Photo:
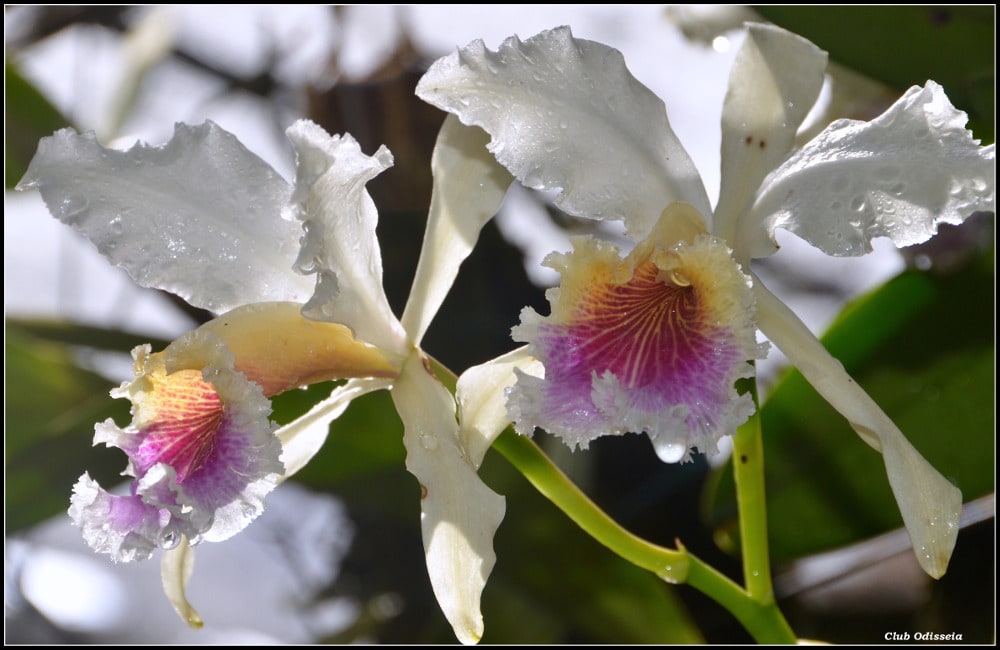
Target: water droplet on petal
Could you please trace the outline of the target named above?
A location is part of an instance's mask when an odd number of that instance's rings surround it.
[[[253,505],[248,505],[244,507],[243,513],[246,518],[254,518],[257,514],[257,510]]]
[[[177,548],[180,542],[180,537],[175,531],[167,531],[160,537],[159,546],[165,550],[171,550]]]
[[[431,451],[437,449],[438,445],[438,440],[434,434],[426,433],[419,434],[420,445],[426,450]]]
[[[687,453],[687,447],[683,444],[671,443],[662,446],[658,446],[656,450],[659,457],[663,462],[670,463],[676,463],[683,459]]]
[[[73,194],[63,199],[60,206],[63,214],[63,218],[67,220],[75,220],[81,217],[89,209],[89,202],[87,198],[82,195],[77,195]]]

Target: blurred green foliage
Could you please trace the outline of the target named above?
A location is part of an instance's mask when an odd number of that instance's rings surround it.
[[[830,5],[800,6],[770,5],[753,7],[766,19],[803,36],[829,52],[831,60],[902,91],[913,85],[923,85],[929,78],[942,84],[953,104],[970,114],[970,129],[986,143],[995,139],[995,5],[965,6],[842,6]]]

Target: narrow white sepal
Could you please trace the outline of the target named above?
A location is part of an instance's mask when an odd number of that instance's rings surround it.
[[[307,120],[298,120],[285,133],[296,149],[297,163],[295,187],[286,211],[303,222],[302,248],[294,267],[302,273],[316,275],[315,292],[303,309],[303,315],[318,320],[340,323],[350,327],[356,338],[388,351],[403,355],[408,353],[405,333],[389,306],[382,284],[382,260],[376,233],[378,213],[365,185],[393,163],[392,155],[383,145],[372,157],[364,154],[356,140],[349,134],[331,136],[319,126]]]
[[[739,218],[750,206],[763,179],[787,157],[794,143],[796,133],[815,102],[822,87],[827,60],[827,54],[804,38],[775,26],[748,23],[746,37],[732,67],[722,115],[721,176],[720,195],[712,226],[713,233],[733,244]]]
[[[890,485],[895,496],[920,566],[932,577],[939,578],[945,573],[957,538],[962,504],[961,492],[928,463],[873,400],[847,373],[840,362],[833,358],[795,314],[755,278],[754,289],[760,330],[785,354],[824,399],[843,415],[865,442],[882,453]]]
[[[480,605],[481,595],[496,559],[492,540],[505,512],[505,499],[488,488],[480,479],[459,434],[458,424],[455,418],[455,401],[446,388],[426,369],[422,355],[418,351],[408,359],[391,392],[397,410],[404,424],[404,444],[407,450],[406,467],[420,482],[422,514],[421,521],[428,571],[434,593],[445,616],[452,626],[459,641],[466,644],[478,643],[483,633],[484,626]]]
[[[496,214],[513,179],[485,148],[490,138],[481,128],[463,125],[455,116],[448,116],[439,134],[432,158],[433,188],[429,216],[418,265],[408,301],[401,320],[412,344],[418,345],[457,276],[459,266],[468,256],[475,245],[482,227]]]

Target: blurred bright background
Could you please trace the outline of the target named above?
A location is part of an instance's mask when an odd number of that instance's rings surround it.
[[[368,153],[387,143],[397,165],[370,185],[379,213],[387,290],[398,311],[407,293],[430,193],[429,156],[443,114],[413,97],[412,88],[428,63],[479,37],[493,50],[505,39],[569,23],[575,35],[621,49],[631,72],[665,101],[672,125],[703,175],[710,197],[718,195],[719,121],[729,70],[749,10],[650,6],[175,7],[9,7],[5,8],[6,119],[4,275],[5,327],[5,629],[9,643],[172,643],[449,642],[454,640],[429,591],[420,542],[416,483],[404,472],[398,422],[376,397],[355,406],[335,426],[325,452],[297,478],[275,491],[262,518],[229,542],[200,546],[189,596],[208,624],[202,631],[188,630],[160,592],[158,560],[119,567],[90,552],[65,514],[71,485],[85,469],[109,482],[126,463],[117,450],[91,449],[92,423],[110,416],[126,422],[127,406],[107,398],[107,390],[130,375],[129,349],[140,342],[167,342],[206,318],[170,296],[137,287],[78,235],[49,216],[37,193],[11,192],[39,138],[68,124],[116,147],[168,141],[175,122],[214,120],[290,179],[294,162],[283,129],[305,115],[334,132],[352,132]],[[500,459],[489,457],[483,471],[491,485],[508,496],[508,515],[497,540],[499,563],[485,595],[486,642],[740,642],[749,639],[716,605],[683,588],[673,589],[626,565],[580,533]],[[969,521],[990,520],[961,538],[952,574],[934,585],[909,560],[908,540],[871,506],[849,530],[831,522],[829,539],[777,547],[791,623],[801,635],[846,642],[881,642],[878,629],[966,631],[966,641],[991,641],[995,632],[990,594],[995,583],[992,524],[992,464],[944,473],[979,478],[966,500],[979,499]],[[517,190],[483,238],[424,343],[427,350],[457,371],[513,348],[508,332],[526,303],[547,314],[543,291],[556,280],[538,265],[544,253],[568,249],[568,234],[592,227],[557,213],[539,197]],[[704,460],[684,466],[661,466],[640,437],[628,436],[573,455],[559,446],[545,447],[573,477],[624,525],[662,544],[677,538],[728,573],[738,572],[724,491]],[[841,12],[832,17],[801,9],[774,18],[836,34],[838,25],[854,25],[859,43],[873,30],[928,24],[947,31],[964,77],[957,92],[915,52],[904,58],[919,78],[904,82],[880,71],[885,56],[864,51],[872,65],[839,59],[845,42],[810,36],[836,60],[879,78],[879,83],[843,76],[823,96],[836,117],[871,118],[910,84],[936,77],[974,121],[977,137],[992,141],[992,17],[909,9],[894,15]],[[946,266],[937,248],[901,256],[890,244],[861,259],[828,259],[789,236],[758,272],[818,333],[830,326],[846,302],[893,278],[911,262],[925,270]],[[967,449],[985,463],[993,457],[991,401],[979,401],[980,418],[938,432],[945,437],[979,436]],[[992,258],[992,218],[983,218],[944,247],[949,254]],[[961,318],[992,318],[993,289],[980,275],[956,281],[985,307]],[[875,537],[851,558],[824,556],[821,565],[792,565],[801,555]],[[275,416],[289,418],[324,392],[322,386],[276,403]],[[773,353],[760,368],[767,387],[778,379],[782,356]],[[925,396],[952,389],[925,382],[905,387]],[[963,319],[946,335],[980,341]],[[829,490],[864,500],[864,490],[832,482]],[[873,456],[852,435],[850,454]],[[918,35],[905,32],[893,36],[916,48]],[[990,340],[969,354],[993,356]],[[796,538],[794,523],[779,531]],[[834,509],[857,508],[849,499]]]

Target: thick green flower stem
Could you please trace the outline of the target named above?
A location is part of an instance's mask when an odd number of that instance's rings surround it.
[[[634,564],[651,571],[668,582],[677,583],[686,581],[690,564],[690,556],[684,549],[674,550],[666,549],[650,543],[625,530],[598,507],[529,439],[518,435],[508,427],[493,444],[493,448],[501,453],[509,461],[545,496],[595,539]]]
[[[765,604],[774,602],[768,549],[763,450],[759,410],[739,429],[734,437],[733,464],[739,515],[739,526],[745,585],[748,592],[755,601]]]
[[[570,481],[532,441],[507,429],[494,442],[493,447],[518,469],[540,492],[590,535],[629,562],[651,571],[668,582],[689,584],[725,607],[759,643],[796,643],[796,638],[772,599],[766,602],[752,598],[749,593],[680,546],[677,550],[665,549],[641,539],[625,530],[598,507]]]

